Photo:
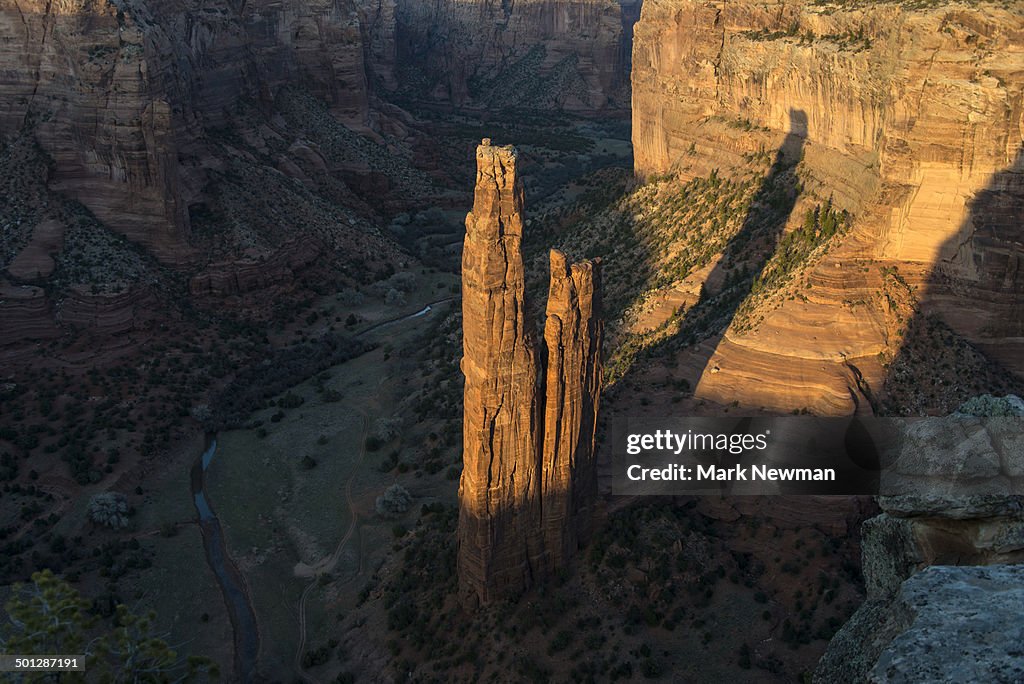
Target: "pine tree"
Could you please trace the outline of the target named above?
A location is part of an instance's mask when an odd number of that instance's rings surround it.
[[[0,652],[27,655],[85,655],[85,672],[62,672],[58,680],[63,684],[76,684],[87,681],[116,682],[166,683],[211,680],[218,676],[218,667],[207,658],[195,656],[182,657],[159,635],[153,632],[154,613],[138,617],[122,604],[117,607],[115,624],[112,629],[89,612],[90,603],[73,587],[47,569],[33,573],[30,585],[16,585],[5,607],[10,624],[0,626]],[[24,682],[55,681],[53,673],[32,673],[23,677]]]

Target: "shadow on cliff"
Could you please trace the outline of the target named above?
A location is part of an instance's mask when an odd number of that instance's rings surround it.
[[[772,164],[755,193],[739,230],[729,239],[718,260],[708,273],[698,299],[683,315],[677,333],[653,345],[644,353],[648,356],[671,355],[682,349],[683,375],[693,379],[691,387],[696,387],[705,373],[716,371],[708,364],[744,301],[750,296],[769,261],[775,253],[800,193],[799,180],[794,170],[801,158],[808,131],[808,116],[801,110],[790,109],[789,130],[777,150]],[[641,368],[634,366],[628,373],[627,377]]]
[[[983,394],[1024,394],[1024,290],[1024,247],[1022,243],[1021,218],[1024,214],[1024,146],[1008,167],[993,175],[989,183],[968,202],[966,217],[958,232],[942,244],[924,284],[916,292],[917,307],[907,319],[902,343],[890,362],[875,406],[876,412],[888,415],[946,414],[957,409],[966,399]],[[911,288],[895,268],[890,272],[896,286]]]

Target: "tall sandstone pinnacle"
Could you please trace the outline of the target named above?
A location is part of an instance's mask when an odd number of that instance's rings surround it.
[[[464,468],[459,488],[458,564],[460,597],[468,607],[517,594],[564,563],[589,533],[596,492],[594,436],[601,379],[601,340],[599,266],[592,262],[570,265],[560,252],[551,252],[551,284],[544,335],[544,363],[525,307],[525,285],[521,246],[523,223],[523,188],[516,171],[517,153],[515,148],[491,146],[487,138],[477,149],[477,174],[473,210],[467,215],[462,267],[464,358]]]

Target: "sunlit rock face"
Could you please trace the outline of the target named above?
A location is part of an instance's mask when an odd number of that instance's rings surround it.
[[[521,254],[523,188],[516,173],[514,148],[483,145],[477,151],[478,169],[473,210],[467,217],[462,267],[464,356],[460,365],[465,376],[464,405],[464,468],[460,483],[459,558],[460,589],[465,593],[478,595],[481,601],[525,587],[540,571],[541,557],[539,445],[537,438],[540,416],[537,355],[525,319],[523,264]]]
[[[1020,641],[1016,617],[1003,615],[1004,605],[1019,606],[1024,556],[1024,497],[1009,493],[1008,480],[1022,471],[1019,422],[1024,415],[1024,401],[1014,395],[999,397],[988,395],[971,398],[952,416],[920,423],[910,428],[900,471],[913,474],[956,470],[956,475],[913,493],[878,497],[882,513],[864,522],[862,529],[862,566],[867,599],[832,640],[814,672],[814,682],[835,683],[947,680],[1014,681],[1023,661],[1019,649],[1002,644],[1000,640]],[[957,648],[942,647],[956,642]]]
[[[547,354],[545,389],[542,478],[545,547],[553,567],[560,567],[588,535],[597,485],[594,458],[594,440],[598,399],[601,386],[600,350],[602,337],[602,322],[598,316],[600,309],[600,263],[585,262],[570,265],[562,253],[552,249],[550,257],[550,286],[546,312],[544,338]]]
[[[802,274],[802,286],[762,308],[756,331],[727,330],[705,366],[695,371],[697,398],[777,411],[808,409],[825,415],[872,411],[868,387],[876,395],[889,378],[911,320],[934,315],[1004,369],[1024,373],[1020,211],[1024,208],[1023,101],[1024,12],[1014,3],[939,4],[930,8],[899,3],[844,3],[842,7],[744,1],[714,4],[687,0],[645,0],[633,41],[632,110],[635,169],[641,177],[677,169],[685,179],[741,167],[744,157],[775,149],[790,131],[788,111],[804,111],[801,189],[832,200],[854,217],[841,245]],[[887,287],[895,266],[908,299],[868,303]],[[803,218],[798,210],[786,228],[793,229]]]
[[[589,262],[570,266],[560,253],[552,252],[551,288],[544,336],[548,363],[542,365],[533,328],[527,316],[521,243],[523,224],[523,188],[516,169],[517,153],[513,147],[495,147],[487,139],[477,150],[477,175],[473,209],[467,217],[462,267],[463,292],[464,466],[459,492],[460,501],[458,570],[462,603],[470,606],[519,593],[563,563],[589,531],[590,512],[596,492],[593,446],[600,378],[601,329],[596,265]]]

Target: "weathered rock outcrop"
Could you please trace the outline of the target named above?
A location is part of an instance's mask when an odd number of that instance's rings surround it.
[[[190,279],[189,288],[192,295],[206,295],[227,296],[241,294],[275,285],[289,285],[293,283],[297,274],[315,261],[323,252],[323,245],[314,240],[289,241],[266,258],[261,260],[239,260],[211,264],[200,273]]]
[[[541,109],[559,108],[572,111],[594,112],[622,106],[628,74],[621,50],[623,13],[617,0],[520,0],[500,3],[483,0],[444,0],[430,4],[414,0],[397,0],[397,66],[406,76],[405,85],[421,96],[456,105],[511,106]]]
[[[462,271],[463,289],[464,467],[459,490],[460,503],[458,568],[462,600],[466,606],[518,593],[564,562],[589,530],[589,515],[596,493],[596,472],[593,466],[593,441],[600,382],[601,327],[595,263],[569,265],[560,253],[552,252],[551,290],[546,328],[547,370],[543,382],[533,327],[527,316],[521,243],[523,226],[523,186],[516,170],[517,153],[513,147],[494,147],[486,139],[477,150],[477,175],[473,209],[467,216]]]
[[[594,459],[594,442],[599,395],[602,381],[600,351],[602,332],[599,263],[584,262],[570,265],[562,253],[552,249],[550,257],[550,281],[544,336],[547,353],[544,408],[542,480],[545,548],[553,566],[560,567],[589,535],[597,489],[597,471]]]
[[[995,565],[991,566],[932,566],[907,580],[890,599],[863,607],[833,641],[814,674],[814,682],[824,684],[946,682],[1019,682],[1024,671],[1024,659],[1020,647],[1024,632],[1020,618],[1020,607],[1024,602],[1024,565]]]
[[[144,286],[133,286],[125,284],[119,292],[93,292],[90,288],[83,286],[72,287],[64,298],[57,304],[56,321],[63,327],[72,327],[100,336],[114,336],[123,335],[144,326],[152,315],[156,302],[152,292]]]
[[[52,254],[60,251],[63,243],[63,225],[58,221],[50,219],[42,221],[34,227],[29,244],[12,260],[7,269],[10,276],[20,280],[34,280],[46,278],[52,274],[56,266]]]
[[[54,322],[52,311],[43,289],[32,286],[14,286],[0,279],[0,346],[11,344],[28,340],[44,340],[59,337],[61,332]]]
[[[865,602],[832,640],[816,671],[815,682],[1019,681],[1021,662],[1018,648],[1005,648],[999,644],[1019,642],[1020,635],[1011,630],[1020,620],[1003,612],[1002,602],[1017,601],[1011,587],[1019,591],[1024,565],[1005,566],[1024,562],[1024,497],[1017,495],[1023,475],[1020,428],[1024,415],[1024,403],[1014,395],[998,399],[988,396],[971,399],[953,416],[910,425],[894,477],[914,476],[917,483],[912,493],[878,497],[882,513],[866,521],[862,529],[862,567],[867,593]],[[955,640],[957,649],[937,647]]]
[[[786,134],[802,137],[801,190],[833,201],[855,217],[841,244],[807,271],[794,286],[759,311],[756,330],[729,329],[695,374],[697,397],[785,411],[807,407],[819,413],[848,413],[868,407],[864,387],[878,389],[888,375],[886,364],[900,347],[908,313],[877,297],[893,267],[899,268],[899,282],[926,314],[938,314],[956,332],[1012,371],[1023,372],[1019,220],[1024,184],[1020,155],[1024,117],[1024,16],[1019,5],[994,3],[950,4],[925,8],[894,2],[818,6],[812,3],[755,2],[706,3],[695,0],[645,0],[634,37],[632,84],[635,169],[642,176],[678,169],[685,179],[741,166],[746,158],[778,148]],[[791,131],[789,111],[805,112],[805,125]],[[800,226],[804,206],[798,202],[786,230]]]

